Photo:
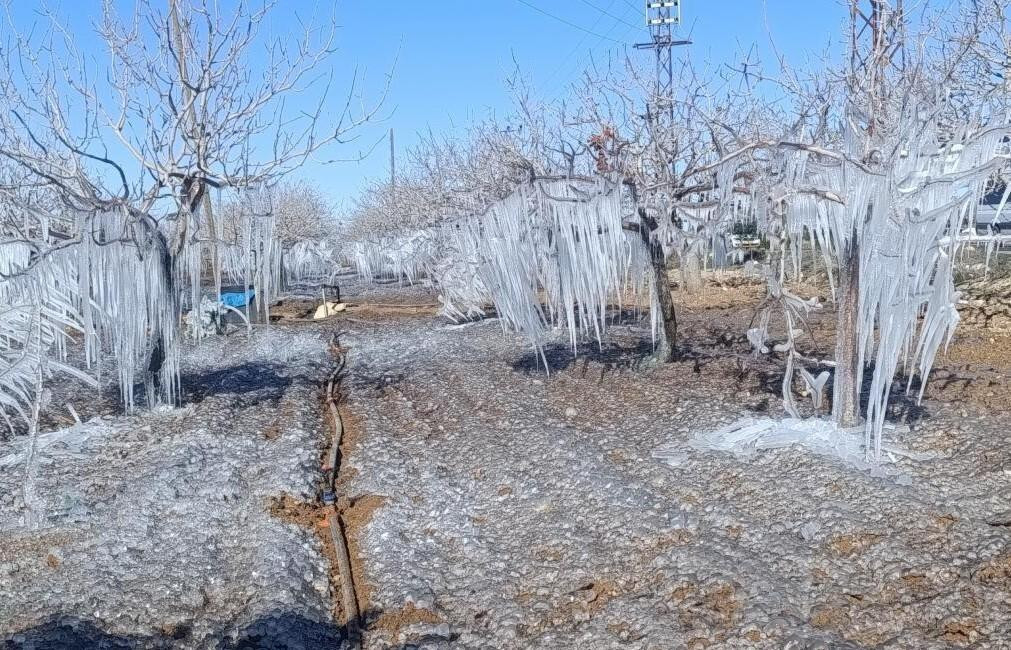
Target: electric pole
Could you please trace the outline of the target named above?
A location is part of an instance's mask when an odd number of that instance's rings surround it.
[[[690,40],[673,40],[673,28],[681,22],[680,0],[645,0],[645,19],[651,38],[651,42],[634,44],[636,49],[653,49],[656,54],[656,89],[655,108],[657,117],[666,112],[669,119],[673,122],[673,72],[672,47],[690,44]]]
[[[635,49],[653,49],[656,55],[656,72],[655,95],[652,108],[647,104],[647,115],[651,114],[658,133],[662,134],[666,131],[673,134],[674,110],[674,95],[672,47],[691,44],[690,40],[673,40],[673,28],[681,23],[681,13],[680,0],[645,0],[645,20],[652,40],[648,43],[636,43]],[[670,160],[670,174],[674,173],[675,160]]]
[[[868,97],[868,111],[873,121],[884,108],[883,103],[889,88],[889,76],[896,74],[901,75],[905,69],[905,31],[906,17],[904,13],[902,0],[850,0],[851,22],[850,64],[852,79]]]
[[[395,158],[394,135],[394,131],[391,126],[389,133],[390,151],[390,179],[391,189],[395,189],[396,180],[395,171]]]
[[[902,0],[851,0],[850,8],[851,16],[851,43],[850,47],[851,69],[855,72],[875,68],[886,72],[890,67],[901,72],[905,66],[904,42],[905,38],[905,17]]]

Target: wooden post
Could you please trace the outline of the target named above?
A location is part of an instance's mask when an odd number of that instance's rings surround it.
[[[395,148],[394,141],[394,131],[392,126],[389,131],[390,153],[390,184],[392,189],[395,190],[396,186]]]

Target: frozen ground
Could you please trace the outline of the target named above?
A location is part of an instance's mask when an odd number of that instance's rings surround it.
[[[893,415],[913,425],[895,444],[940,456],[930,461],[897,460],[892,478],[879,478],[800,449],[773,449],[748,460],[692,448],[691,437],[746,416],[776,416],[782,367],[774,358],[743,366],[749,347],[740,333],[749,313],[760,287],[730,288],[680,306],[687,360],[652,370],[633,368],[644,353],[643,329],[618,328],[612,345],[574,360],[565,345],[547,347],[553,373],[546,376],[521,338],[503,332],[495,319],[453,327],[433,315],[434,297],[420,287],[347,288],[344,298],[357,306],[324,326],[304,323],[258,329],[250,346],[241,334],[212,340],[186,355],[187,408],[139,417],[114,416],[62,433],[45,448],[42,491],[49,517],[41,532],[24,531],[18,521],[21,441],[0,444],[0,637],[8,648],[227,648],[342,647],[327,579],[331,568],[313,532],[289,521],[312,522],[312,511],[270,515],[271,500],[287,493],[300,503],[316,497],[322,439],[319,384],[329,366],[324,343],[328,326],[346,330],[352,368],[345,382],[347,440],[339,485],[368,648],[924,648],[1011,648],[1011,340],[968,330],[940,367],[924,407],[901,402]],[[307,306],[295,301],[286,307],[297,318]],[[656,448],[669,445],[666,462],[652,456]],[[72,398],[84,412],[87,393]]]
[[[277,327],[257,330],[249,343],[243,333],[209,340],[184,354],[184,378],[189,406],[139,417],[104,417],[51,437],[42,454],[40,494],[48,517],[40,531],[26,531],[19,524],[22,439],[0,445],[0,462],[18,463],[0,468],[0,642],[7,648],[105,648],[128,647],[219,648],[239,647],[290,648],[340,647],[341,632],[333,623],[326,564],[314,533],[269,515],[270,500],[285,493],[303,501],[315,499],[322,438],[318,385],[328,366],[322,334]],[[83,393],[74,402],[89,400]]]
[[[574,362],[565,347],[552,348],[553,373],[546,377],[521,339],[502,333],[496,320],[450,328],[437,318],[411,317],[355,326],[345,343],[351,345],[350,409],[359,421],[348,486],[352,497],[382,497],[383,506],[356,532],[369,600],[368,648],[388,648],[411,642],[427,647],[478,648],[1011,648],[1011,417],[961,401],[946,407],[928,401],[921,410],[905,403],[897,414],[914,424],[897,442],[910,450],[940,454],[936,461],[899,460],[894,468],[911,479],[910,485],[860,472],[800,449],[769,450],[748,461],[688,446],[689,437],[748,415],[777,415],[778,378],[768,368],[742,372],[732,351],[746,353],[747,345],[708,337],[706,323],[688,322],[689,360],[654,370],[629,370],[638,354],[633,337]],[[668,464],[651,457],[654,448],[680,443]],[[1006,391],[1006,368],[998,379],[998,391]]]

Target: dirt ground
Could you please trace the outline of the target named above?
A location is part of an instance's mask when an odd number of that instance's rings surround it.
[[[188,404],[125,416],[114,402],[108,414],[41,436],[37,493],[41,520],[38,530],[25,527],[21,520],[24,437],[0,442],[0,645],[7,650],[37,648],[296,648],[341,647],[346,633],[334,616],[327,538],[314,533],[321,474],[319,459],[324,440],[319,386],[329,369],[324,328],[272,327],[207,340],[183,349],[182,364]],[[101,408],[106,402],[89,403],[87,390],[59,385],[49,408],[61,407],[63,396],[72,395],[80,410]],[[115,385],[102,392],[117,394]]]
[[[847,648],[1011,648],[1011,404],[1008,400],[1011,362],[1006,334],[963,329],[939,360],[921,405],[897,392],[891,417],[912,427],[892,441],[911,450],[936,454],[929,462],[898,458],[888,467],[912,479],[907,484],[795,448],[764,452],[748,460],[688,446],[691,437],[747,415],[779,416],[783,362],[774,355],[754,360],[743,333],[763,295],[760,285],[725,278],[697,298],[675,293],[684,345],[682,361],[648,370],[638,365],[649,350],[647,322],[626,317],[603,350],[588,346],[575,357],[562,339],[545,350],[552,369],[548,375],[523,339],[503,331],[496,320],[454,326],[421,311],[405,315],[386,310],[343,325],[352,360],[350,403],[362,430],[347,462],[349,496],[384,499],[354,533],[368,591],[366,647],[537,648]],[[832,340],[832,314],[827,311],[810,318],[809,350],[824,350]],[[652,457],[653,449],[671,443],[683,445],[681,457],[666,463]]]
[[[4,608],[11,616],[48,617],[62,637],[116,642],[115,647],[226,647],[305,647],[306,638],[345,643],[333,549],[327,540],[318,461],[327,436],[317,384],[328,366],[323,342],[334,331],[351,353],[341,409],[345,433],[336,497],[343,512],[366,648],[1011,648],[1011,334],[965,325],[937,361],[921,404],[897,383],[890,418],[910,426],[889,441],[931,459],[886,458],[883,472],[862,471],[803,449],[778,449],[743,458],[691,447],[692,438],[745,416],[780,417],[783,359],[774,353],[755,358],[744,334],[764,297],[762,285],[738,274],[711,276],[701,296],[674,291],[682,339],[681,360],[657,368],[642,363],[651,350],[647,316],[633,308],[620,311],[608,342],[572,350],[562,332],[545,349],[549,373],[529,345],[494,318],[456,325],[437,315],[438,300],[425,286],[347,284],[341,297],[349,309],[324,321],[312,321],[313,296],[290,296],[272,310],[279,327],[257,332],[252,362],[240,336],[224,337],[196,356],[187,394],[197,406],[153,418],[121,415],[112,389],[89,401],[72,382],[54,389],[53,405],[73,400],[83,418],[105,415],[96,449],[114,473],[88,459],[89,445],[71,455],[85,510],[20,546],[0,548],[0,576],[14,576]],[[803,352],[826,357],[831,351],[833,316],[828,307],[812,314],[800,343]],[[153,551],[145,529],[185,503],[191,523],[166,529],[165,549],[138,570],[135,559]],[[176,594],[201,593],[218,547],[231,548],[227,580],[193,604]],[[124,487],[153,478],[175,487],[167,506],[154,492],[138,500]],[[87,615],[76,605],[97,603],[126,583],[115,611]],[[30,647],[44,633],[3,637],[9,648]],[[827,300],[828,287],[811,282],[795,290]],[[101,561],[100,587],[85,577],[94,557]],[[67,482],[52,476],[53,500],[66,499]],[[31,586],[32,603],[14,596],[18,584]],[[54,408],[46,422],[65,425],[68,414]],[[165,603],[163,614],[143,605],[153,597]],[[108,535],[133,538],[120,550]],[[75,555],[83,529],[89,545]],[[285,466],[283,482],[269,468]],[[45,575],[63,576],[49,587]],[[256,521],[256,537],[243,530]]]

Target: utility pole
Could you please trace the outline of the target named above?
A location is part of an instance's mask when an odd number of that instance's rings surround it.
[[[674,41],[673,36],[673,27],[680,23],[680,0],[645,0],[645,19],[651,38],[651,42],[634,44],[637,49],[653,49],[656,55],[656,75],[655,96],[651,106],[647,103],[647,120],[653,124],[659,139],[673,133],[674,109],[674,95],[672,47],[689,44],[687,40]],[[662,335],[655,353],[655,360],[662,362],[670,362],[678,356],[677,345],[677,320],[670,290],[666,256],[662,244],[651,235],[659,226],[658,218],[648,214],[645,208],[638,206],[639,230],[643,244],[648,252],[653,278],[653,296],[661,317]],[[667,174],[672,180],[675,175],[675,160],[659,161],[661,168],[656,171],[661,178]],[[663,218],[674,218],[670,215]]]
[[[906,17],[904,13],[902,0],[851,0],[850,8],[851,20],[850,64],[852,79],[868,97],[866,109],[872,118],[871,127],[873,131],[873,120],[882,118],[878,113],[885,109],[883,101],[888,91],[888,77],[894,74],[903,74],[906,65],[905,48],[905,31]]]
[[[656,109],[657,117],[666,112],[669,120],[673,122],[673,72],[672,47],[691,44],[690,40],[673,40],[673,28],[681,23],[681,13],[680,0],[645,0],[645,19],[651,38],[651,42],[634,44],[636,49],[653,49],[656,54]]]
[[[391,127],[389,132],[390,152],[390,179],[391,189],[395,189],[396,184],[395,165],[394,129]]]
[[[673,28],[681,23],[681,9],[680,0],[645,0],[645,21],[652,40],[647,43],[635,43],[635,49],[653,49],[656,55],[656,71],[655,96],[652,108],[647,105],[647,115],[651,114],[657,133],[673,133],[674,111],[674,94],[672,47],[691,44],[690,40],[673,40]],[[674,161],[670,159],[670,174],[675,175]]]
[[[850,8],[851,16],[851,42],[850,46],[851,70],[855,72],[876,68],[883,72],[891,68],[901,72],[905,66],[904,42],[905,38],[905,19],[902,0],[851,0]]]

